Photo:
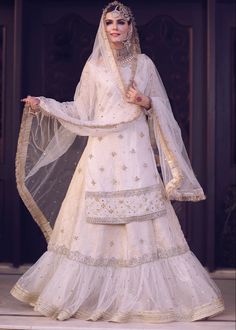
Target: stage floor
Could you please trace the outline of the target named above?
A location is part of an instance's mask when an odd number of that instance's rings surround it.
[[[189,323],[184,323],[180,322],[164,324],[140,324],[136,323],[120,324],[105,322],[100,322],[82,321],[75,319],[71,319],[64,321],[58,321],[50,319],[40,315],[32,310],[32,308],[26,304],[20,302],[14,298],[9,293],[10,289],[18,279],[22,270],[8,272],[6,266],[5,268],[0,266],[0,329],[19,329],[24,330],[28,329],[41,330],[62,330],[66,329],[73,330],[84,330],[91,329],[96,330],[107,329],[121,329],[126,330],[130,329],[137,330],[155,329],[162,330],[167,330],[171,329],[178,330],[211,330],[235,330],[235,281],[234,277],[235,273],[232,273],[222,272],[213,278],[222,291],[225,300],[226,308],[225,312],[208,320]]]

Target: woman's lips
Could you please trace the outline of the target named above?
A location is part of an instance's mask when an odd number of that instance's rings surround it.
[[[111,33],[111,36],[119,36],[121,34],[117,33]]]

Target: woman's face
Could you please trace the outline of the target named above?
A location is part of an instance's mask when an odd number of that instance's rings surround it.
[[[128,33],[130,29],[130,26],[127,21],[121,16],[113,17],[112,12],[110,12],[106,14],[105,19],[105,29],[110,42],[115,46],[113,47],[123,47],[123,46],[122,42],[126,40],[127,40]]]

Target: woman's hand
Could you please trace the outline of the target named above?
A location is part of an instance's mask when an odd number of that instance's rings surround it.
[[[127,100],[128,103],[132,103],[140,106],[143,107],[147,110],[149,110],[151,107],[151,102],[150,98],[141,93],[137,88],[137,86],[135,82],[133,82],[131,86],[129,88],[126,94]]]
[[[39,109],[38,108],[40,101],[38,98],[30,96],[29,94],[27,97],[22,99],[22,100],[20,101],[25,102],[25,106],[29,107],[32,111],[33,109],[33,112],[35,112]]]

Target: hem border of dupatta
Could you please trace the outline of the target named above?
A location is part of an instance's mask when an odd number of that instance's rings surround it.
[[[49,241],[52,232],[52,228],[44,215],[35,202],[32,196],[27,188],[25,184],[25,169],[26,157],[29,141],[30,132],[32,124],[33,116],[28,114],[28,110],[26,107],[23,112],[17,148],[15,166],[15,170],[17,186],[19,194],[33,218],[40,228],[47,242]]]

